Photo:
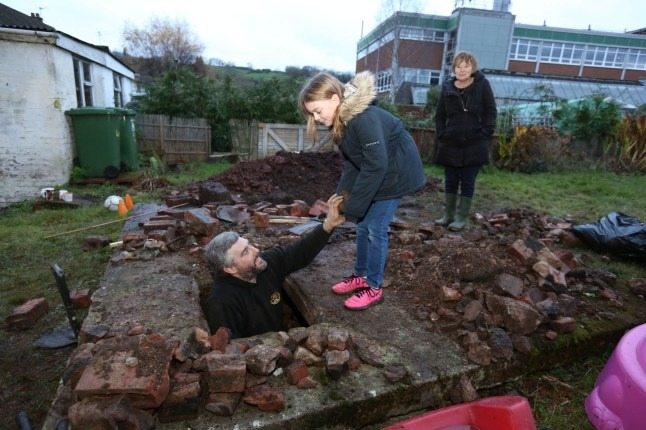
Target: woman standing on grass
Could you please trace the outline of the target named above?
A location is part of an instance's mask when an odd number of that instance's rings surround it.
[[[495,130],[497,113],[495,99],[490,85],[484,74],[479,71],[476,58],[471,53],[459,52],[453,60],[454,77],[444,82],[439,99],[435,118],[438,147],[436,162],[444,167],[445,185],[445,212],[442,218],[435,220],[436,224],[446,226],[453,231],[459,231],[465,227],[475,189],[475,182],[481,166],[489,162],[489,145]]]
[[[332,291],[337,294],[355,293],[344,302],[345,307],[352,310],[363,310],[383,300],[382,285],[388,250],[388,227],[403,196],[413,194],[425,184],[426,180],[421,159],[415,143],[399,118],[376,106],[376,94],[374,76],[369,72],[361,72],[352,81],[345,85],[328,73],[319,73],[306,83],[299,96],[299,104],[307,120],[308,134],[315,135],[317,122],[331,129],[333,141],[338,147],[344,159],[343,173],[335,192],[348,195],[344,203],[344,213],[347,219],[357,221],[356,254],[354,273],[332,287]]]

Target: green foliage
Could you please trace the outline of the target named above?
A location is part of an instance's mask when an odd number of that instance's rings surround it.
[[[180,117],[193,118],[202,117],[206,109],[211,86],[209,80],[201,78],[187,68],[177,68],[166,73],[156,80],[154,85],[149,86],[145,95],[137,98],[137,102],[141,110],[146,113],[162,114],[174,117]]]
[[[514,171],[528,173],[546,171],[560,166],[565,153],[564,144],[558,134],[549,128],[540,126],[521,126],[513,129],[511,136],[501,133],[496,143],[495,153],[496,157],[495,162],[496,166]]]
[[[594,157],[601,157],[603,145],[614,137],[621,121],[622,116],[620,108],[617,104],[604,98],[600,94],[586,99],[561,103],[554,113],[557,129],[562,133],[570,136],[575,140],[584,143],[584,148],[588,154]]]
[[[427,101],[425,106],[425,110],[426,114],[430,119],[434,119],[436,113],[439,100],[441,92],[441,86],[435,85],[430,87],[427,93]]]
[[[71,173],[70,178],[70,182],[73,183],[77,183],[88,177],[86,170],[79,166],[74,166]]]
[[[607,143],[604,152],[604,157],[608,166],[615,169],[625,171],[646,172],[646,116],[627,116],[622,121],[617,131],[615,139]]]
[[[253,119],[264,122],[299,123],[303,120],[297,105],[298,93],[302,84],[301,80],[272,77],[268,79],[248,80],[241,84],[235,82],[236,76],[228,73],[209,77],[199,76],[188,68],[177,68],[166,73],[149,86],[145,95],[138,98],[136,102],[141,110],[146,113],[161,114],[179,117],[197,117],[207,119],[212,131],[212,148],[217,151],[228,151],[231,147],[229,119]]]

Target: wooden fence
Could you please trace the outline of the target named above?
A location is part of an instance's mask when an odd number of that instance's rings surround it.
[[[229,156],[241,161],[261,159],[273,155],[279,151],[296,152],[306,152],[329,151],[334,149],[330,131],[324,126],[319,127],[316,140],[308,137],[305,124],[262,123],[257,121],[237,120],[230,120],[232,147],[230,154],[212,154],[210,149],[211,145],[211,132],[210,127],[205,119],[167,117],[162,115],[147,115],[143,114],[136,117],[137,138],[139,151],[145,154],[155,154],[169,164],[206,161],[210,158]],[[435,129],[411,128],[410,131],[425,162],[432,161],[435,149]]]
[[[419,128],[413,127],[408,129],[417,145],[422,160],[426,163],[430,163],[434,160],[436,148],[436,136],[435,129],[427,128]]]
[[[211,137],[211,130],[206,120],[197,118],[181,118],[158,115],[141,114],[136,117],[136,125],[138,150],[145,154],[154,154],[160,157],[166,164],[170,164],[206,161],[210,155]]]

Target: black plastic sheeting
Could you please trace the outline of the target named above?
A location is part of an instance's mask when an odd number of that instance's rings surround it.
[[[586,244],[599,252],[612,254],[624,258],[646,260],[646,223],[642,223],[638,218],[627,215],[620,212],[612,212],[593,223],[577,225],[572,228],[573,233]]]

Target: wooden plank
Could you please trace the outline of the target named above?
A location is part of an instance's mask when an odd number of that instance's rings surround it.
[[[268,135],[272,137],[277,144],[284,150],[286,151],[290,151],[290,149],[288,145],[268,126],[267,126],[266,130],[267,130]]]

